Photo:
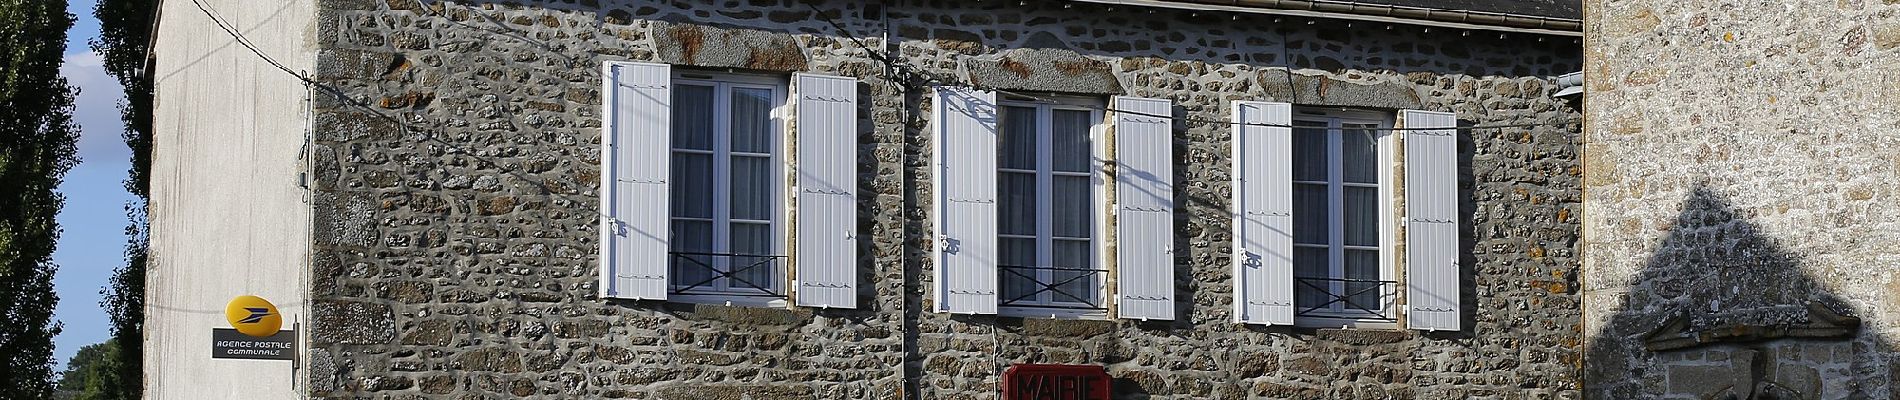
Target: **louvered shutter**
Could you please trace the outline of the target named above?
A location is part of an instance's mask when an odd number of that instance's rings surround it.
[[[1170,100],[1129,97],[1115,97],[1113,103],[1116,111],[1114,120],[1115,138],[1116,222],[1118,298],[1118,316],[1122,318],[1171,320],[1175,316],[1173,245],[1172,125]]]
[[[996,168],[997,119],[994,93],[966,88],[942,87],[936,91],[932,117],[936,143],[935,228],[939,236],[936,275],[937,286],[936,307],[940,312],[975,314],[996,314],[998,302]]]
[[[671,105],[672,100],[670,66],[662,64],[616,62],[607,65],[605,127],[603,131],[602,187],[603,233],[601,260],[601,294],[606,297],[637,299],[666,299],[668,286],[669,200]]]
[[[1291,164],[1291,104],[1236,100],[1233,104],[1233,167],[1234,240],[1235,322],[1277,325],[1294,324],[1294,292],[1292,247]]]
[[[796,74],[795,122],[797,130],[797,159],[796,248],[794,264],[797,276],[797,305],[834,308],[855,308],[857,299],[856,215],[857,107],[856,78],[809,74]]]
[[[1405,128],[1405,159],[1406,248],[1407,322],[1411,329],[1460,331],[1460,272],[1458,251],[1457,138],[1455,129],[1416,130],[1420,128],[1456,128],[1457,122],[1455,114],[1404,109],[1401,113],[1401,120]]]

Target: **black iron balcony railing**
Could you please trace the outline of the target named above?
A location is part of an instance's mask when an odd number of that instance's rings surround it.
[[[1323,317],[1391,321],[1397,321],[1387,310],[1386,304],[1396,293],[1398,281],[1303,277],[1296,277],[1296,299],[1300,299],[1295,316],[1306,317]]]
[[[1000,302],[999,306],[1059,309],[1106,310],[1097,296],[1099,285],[1095,283],[1104,281],[1107,269],[1093,269],[999,265],[1000,286],[1024,280],[1034,283],[1031,291],[1022,294],[1010,293]],[[1050,293],[1049,302],[1042,301],[1039,296],[1044,293]],[[1074,283],[1083,283],[1082,288],[1064,289]],[[1041,271],[1049,271],[1050,278],[1046,279],[1039,277]]]
[[[775,284],[783,275],[785,255],[770,255],[669,251],[676,284],[672,286],[671,294],[692,295],[750,296],[783,298],[787,297]]]

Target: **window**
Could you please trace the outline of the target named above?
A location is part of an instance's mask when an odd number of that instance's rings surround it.
[[[1096,109],[1069,105],[1003,103],[998,106],[997,178],[999,306],[1006,312],[1041,316],[1052,315],[1051,309],[1081,312],[1105,310],[1104,297],[1105,268],[1098,262],[1102,244],[1097,235],[1098,200],[1093,133],[1103,117]]]
[[[856,197],[858,148],[857,79],[802,72],[783,77],[675,71],[672,65],[611,60],[604,64],[602,125],[600,294],[603,298],[718,303],[738,306],[856,308],[858,294]],[[795,136],[788,123],[800,123]]]
[[[1459,331],[1462,327],[1459,251],[1458,121],[1454,113],[1403,109],[1394,114],[1335,109],[1299,109],[1287,103],[1234,100],[1234,198],[1234,319],[1238,323],[1318,327],[1405,328],[1432,331]],[[1403,147],[1403,180],[1398,180],[1399,153]],[[1399,264],[1405,266],[1403,286],[1397,281]],[[1395,118],[1404,130],[1392,131]]]
[[[1031,103],[998,100],[995,92],[944,85],[934,90],[931,128],[935,136],[934,227],[939,244],[936,250],[934,309],[948,313],[1060,318],[1099,318],[1114,317],[1149,320],[1175,320],[1173,158],[1172,101],[1118,95],[1111,100],[1121,112],[1106,122],[1098,100],[1072,98]],[[1113,300],[1105,296],[1109,259],[1120,277]],[[1104,233],[1111,229],[1122,243],[1142,243],[1108,252]],[[1111,205],[1115,213],[1112,226],[1104,222]],[[1108,127],[1119,133],[1108,141]],[[1117,174],[1107,174],[1111,161]],[[1110,190],[1123,195],[1110,199]]]
[[[784,85],[769,79],[738,76],[719,76],[684,73],[674,79],[671,134],[670,283],[674,294],[784,298],[785,271],[782,180],[781,155],[782,120],[777,111],[783,103]]]
[[[1391,225],[1387,215],[1390,186],[1384,166],[1388,165],[1389,122],[1381,115],[1363,112],[1302,110],[1293,117],[1292,151],[1294,303],[1297,316],[1305,323],[1332,324],[1341,320],[1367,320],[1390,321],[1397,290],[1385,228]]]

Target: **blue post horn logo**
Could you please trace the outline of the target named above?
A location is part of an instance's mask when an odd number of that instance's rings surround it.
[[[268,308],[244,308],[251,314],[237,322],[246,324],[259,322],[263,318],[272,314]]]

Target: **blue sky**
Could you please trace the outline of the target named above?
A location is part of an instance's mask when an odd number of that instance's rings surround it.
[[[55,317],[64,324],[64,330],[56,339],[55,357],[61,368],[80,347],[105,341],[109,336],[108,318],[99,305],[101,294],[113,270],[123,264],[123,251],[126,240],[123,230],[127,222],[123,207],[136,199],[122,187],[130,162],[130,150],[119,137],[123,129],[116,106],[124,91],[103,69],[100,59],[91,53],[86,42],[99,34],[98,22],[90,14],[96,0],[70,0],[68,11],[78,19],[68,37],[67,51],[61,74],[82,91],[76,101],[75,118],[81,128],[78,150],[81,161],[66,177],[59,189],[66,197],[66,202],[57,219],[63,231],[53,258],[59,269],[54,281],[60,300]]]

